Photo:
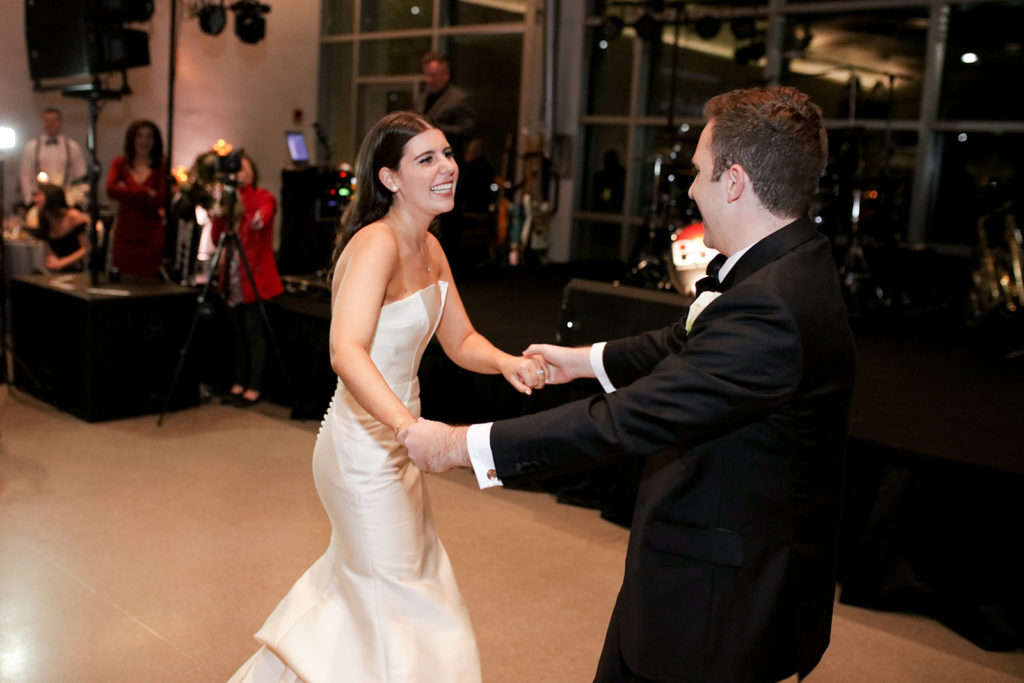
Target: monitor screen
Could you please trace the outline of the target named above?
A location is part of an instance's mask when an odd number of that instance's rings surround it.
[[[309,162],[309,156],[304,134],[298,131],[286,131],[285,135],[290,159],[293,163],[302,164]]]

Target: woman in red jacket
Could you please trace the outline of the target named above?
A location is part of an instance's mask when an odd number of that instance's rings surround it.
[[[130,125],[125,135],[124,154],[113,160],[107,179],[107,195],[120,203],[113,231],[112,266],[123,275],[133,278],[154,279],[159,277],[164,251],[164,227],[163,210],[166,194],[166,175],[161,134],[153,122],[139,119]]]
[[[258,172],[252,160],[244,152],[240,152],[240,169],[237,174],[237,205],[232,221],[253,276],[258,294],[254,290],[232,240],[225,244],[220,267],[220,286],[229,310],[235,341],[235,381],[230,390],[230,398],[236,405],[247,406],[259,402],[261,381],[266,359],[266,341],[258,299],[265,300],[282,293],[283,287],[273,255],[273,223],[276,210],[276,199],[270,192],[258,186]],[[214,242],[219,242],[222,233],[228,228],[227,217],[222,214],[213,217],[211,236]]]

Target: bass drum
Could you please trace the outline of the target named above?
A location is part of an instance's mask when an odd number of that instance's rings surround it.
[[[674,289],[685,296],[691,298],[695,297],[695,283],[704,276],[708,264],[719,252],[706,246],[703,239],[704,229],[703,224],[698,221],[677,229],[671,233],[669,266],[668,271],[669,279]]]

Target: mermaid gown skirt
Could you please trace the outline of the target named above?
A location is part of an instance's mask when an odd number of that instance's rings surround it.
[[[480,681],[479,656],[468,613],[457,587],[449,559],[433,525],[429,501],[421,472],[409,462],[405,449],[395,444],[393,432],[363,411],[340,381],[318,436],[313,457],[314,482],[332,525],[331,541],[324,555],[299,579],[255,636],[264,646],[234,674],[230,683],[301,681],[307,683],[429,681],[461,683]],[[418,364],[442,312],[448,283],[441,282],[383,307],[370,355],[396,394],[419,416]]]

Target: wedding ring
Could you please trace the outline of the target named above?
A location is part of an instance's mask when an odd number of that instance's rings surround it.
[[[542,375],[542,377],[545,373],[544,369],[538,369],[537,372],[538,375]]]

